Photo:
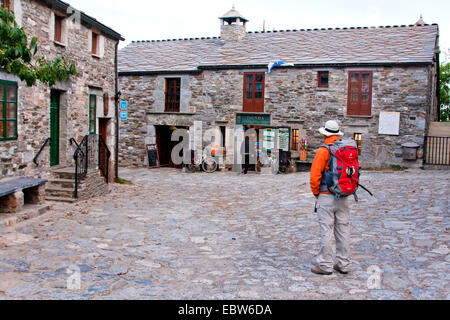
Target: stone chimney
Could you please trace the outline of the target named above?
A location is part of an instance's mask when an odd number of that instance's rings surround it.
[[[245,19],[237,10],[236,11],[234,5],[233,8],[221,17],[219,18],[221,22],[221,40],[222,44],[239,42],[245,38],[246,34],[246,24],[249,20]]]

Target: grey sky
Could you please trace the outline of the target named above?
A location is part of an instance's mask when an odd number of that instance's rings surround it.
[[[450,0],[369,0],[365,1],[357,0],[344,0],[338,1],[332,0],[310,1],[288,0],[232,0],[228,1],[206,0],[173,0],[169,1],[117,0],[65,0],[74,7],[95,18],[123,35],[127,40],[121,44],[121,48],[132,40],[151,40],[211,36],[218,36],[220,32],[218,18],[234,5],[249,20],[248,31],[262,30],[263,21],[266,20],[266,30],[272,30],[338,27],[394,25],[412,24],[416,22],[421,13],[426,23],[438,23],[440,28],[440,44],[442,52],[447,52],[450,47]]]

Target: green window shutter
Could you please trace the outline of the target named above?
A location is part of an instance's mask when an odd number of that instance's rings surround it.
[[[11,140],[15,140],[18,138],[17,119],[17,112],[18,90],[17,83],[8,81],[0,80],[0,141]]]
[[[89,134],[96,134],[96,110],[97,96],[95,95],[90,95],[89,100]]]

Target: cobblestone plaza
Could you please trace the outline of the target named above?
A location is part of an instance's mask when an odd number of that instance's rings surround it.
[[[282,175],[188,174],[172,169],[121,169],[121,176],[132,181],[134,185],[113,185],[111,193],[105,197],[72,204],[53,203],[53,209],[43,215],[12,227],[0,229],[0,299],[449,299],[449,191],[450,173],[446,171],[363,172],[362,183],[375,193],[374,199],[361,190],[359,203],[352,206],[352,272],[348,275],[317,276],[310,272],[310,261],[319,248],[319,229],[314,210],[314,199],[309,190],[309,173]]]

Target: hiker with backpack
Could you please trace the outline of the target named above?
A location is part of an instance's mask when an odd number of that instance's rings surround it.
[[[321,248],[319,254],[315,257],[311,271],[316,274],[323,275],[331,275],[334,270],[342,274],[348,274],[350,262],[350,219],[349,196],[353,195],[357,201],[356,192],[359,186],[359,156],[356,142],[352,139],[342,139],[343,134],[337,121],[328,121],[324,128],[318,129],[325,139],[325,143],[317,152],[311,168],[310,186],[313,193],[317,200],[316,207],[321,233]],[[333,232],[336,240],[336,264],[333,264],[332,253],[332,243]]]

